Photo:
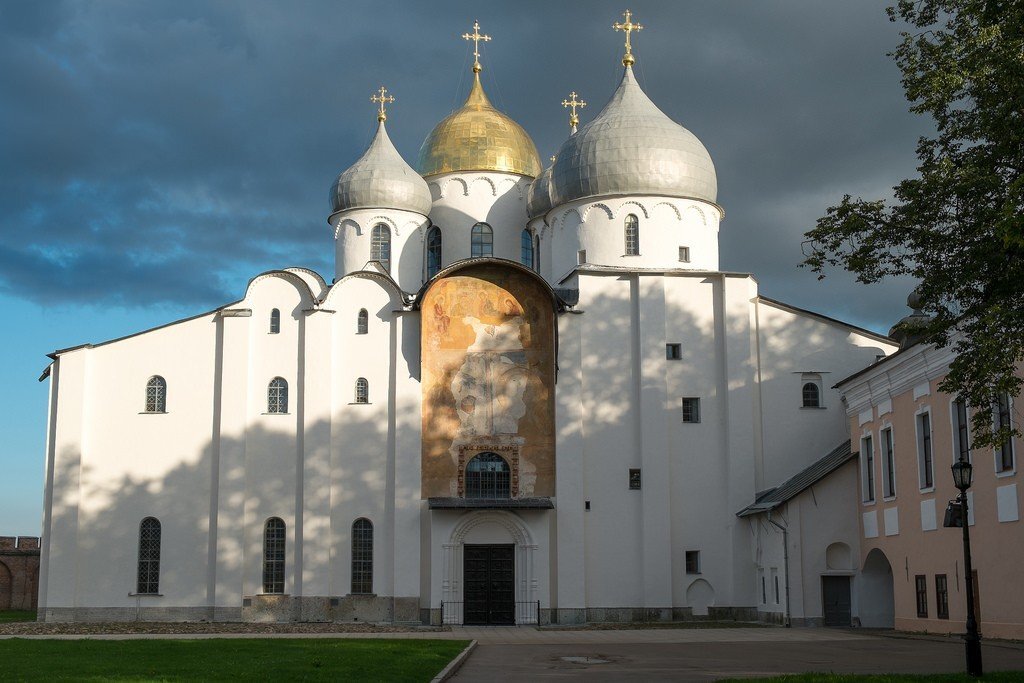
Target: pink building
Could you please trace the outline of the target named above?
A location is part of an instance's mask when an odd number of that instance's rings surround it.
[[[978,621],[982,637],[1024,639],[1024,593],[1017,584],[1024,561],[1024,526],[1021,521],[1018,463],[1024,444],[1017,440],[1000,449],[971,449],[970,411],[953,396],[937,391],[953,357],[951,349],[916,343],[837,384],[846,401],[853,450],[859,451],[860,583],[860,613],[862,626],[894,626],[897,630],[955,633],[964,631],[966,605],[961,528],[942,527],[947,503],[957,495],[950,468],[956,458],[969,458],[974,467],[974,482],[968,494],[970,528]],[[1002,399],[993,411],[993,419],[1020,424],[1021,412],[1011,399]]]

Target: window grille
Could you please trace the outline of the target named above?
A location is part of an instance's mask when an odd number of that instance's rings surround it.
[[[278,334],[280,331],[280,312],[278,308],[273,308],[270,315],[269,332],[271,334]]]
[[[378,224],[371,230],[371,259],[379,262],[387,272],[390,272],[391,248],[391,233],[390,228],[382,224]]]
[[[883,452],[883,465],[885,469],[885,478],[884,485],[886,497],[893,497],[896,495],[895,490],[895,463],[893,449],[893,437],[891,428],[887,428],[881,431]]]
[[[285,523],[279,518],[273,517],[266,520],[264,532],[263,590],[267,594],[284,594],[285,551],[286,539],[286,530]]]
[[[624,231],[625,243],[625,255],[639,255],[639,222],[637,216],[633,214],[628,214],[625,219],[625,227]]]
[[[933,460],[932,451],[930,420],[930,414],[927,412],[917,415],[919,456],[920,476],[920,480],[921,488],[931,488],[934,484]]]
[[[282,414],[288,412],[288,386],[287,381],[280,377],[276,377],[268,384],[268,398],[267,413]]]
[[[352,529],[351,594],[370,594],[374,591],[372,585],[373,573],[373,525],[368,519],[360,518],[353,523]]]
[[[802,403],[803,407],[808,407],[815,408],[820,407],[820,390],[817,384],[813,382],[807,382],[803,384],[802,391]]]
[[[935,575],[937,617],[941,619],[949,619],[948,604],[948,592],[947,575],[943,574]]]
[[[632,468],[628,470],[629,478],[629,490],[640,490],[642,481],[641,478],[641,470]]]
[[[361,309],[358,314],[357,319],[357,334],[368,334],[368,314],[366,309]]]
[[[685,551],[685,571],[689,574],[700,574],[700,551]]]
[[[153,517],[147,517],[140,523],[137,575],[137,586],[136,593],[141,594],[159,594],[160,553],[161,549],[161,523]]]
[[[358,378],[355,385],[355,402],[358,403],[364,404],[368,403],[368,381],[364,378]]]
[[[686,246],[680,246],[678,249],[679,253],[679,258],[677,259],[681,262],[688,263],[690,262],[690,248]]]
[[[466,466],[465,479],[465,497],[481,499],[507,499],[511,497],[511,481],[509,465],[498,454],[491,452],[484,452],[474,457]]]
[[[682,400],[682,421],[685,423],[700,423],[700,399],[697,397],[684,397]]]
[[[970,462],[970,453],[967,408],[966,403],[962,399],[958,399],[953,404],[955,440],[956,457],[960,460],[966,462]]]
[[[1005,392],[997,396],[994,410],[996,431],[1012,429],[1010,405],[1010,398]],[[1013,470],[1015,465],[1012,438],[1008,437],[1006,441],[997,450],[997,468],[1000,473]]]
[[[864,467],[864,493],[863,502],[874,502],[875,498],[874,477],[874,459],[872,439],[870,435],[863,438],[861,444],[861,455],[863,459]]]
[[[925,575],[916,575],[915,579],[917,615],[920,618],[928,618],[927,593],[927,584]]]
[[[441,230],[436,226],[432,226],[428,232],[427,237],[426,262],[426,275],[429,280],[441,270],[442,264],[442,237]]]
[[[478,223],[472,227],[471,236],[471,257],[489,257],[493,255],[493,230],[487,223]]]
[[[146,387],[146,397],[145,412],[152,413],[162,413],[166,412],[166,382],[164,378],[160,376],[153,376],[148,381]]]
[[[533,237],[529,230],[524,229],[521,234],[521,260],[522,264],[532,269],[535,267],[534,262],[534,242]]]
[[[681,343],[666,343],[666,360],[681,360],[682,356],[681,349]]]

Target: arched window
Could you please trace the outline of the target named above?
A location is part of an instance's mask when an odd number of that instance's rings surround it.
[[[628,214],[625,219],[625,228],[624,232],[625,238],[625,255],[639,255],[640,251],[639,246],[639,221],[637,216],[633,214]]]
[[[287,381],[280,377],[276,377],[268,384],[268,394],[267,413],[288,413],[288,386]]]
[[[150,413],[162,413],[166,412],[166,382],[164,378],[160,376],[152,376],[148,381],[146,387],[146,395],[145,412]]]
[[[820,390],[817,384],[811,380],[803,384],[802,391],[802,406],[804,407],[815,408],[820,407]]]
[[[278,334],[280,331],[280,313],[279,309],[275,308],[271,310],[269,329],[269,334]]]
[[[371,234],[371,260],[379,261],[386,271],[390,272],[391,248],[391,231],[386,225],[378,224],[373,227]]]
[[[358,378],[355,385],[355,403],[368,403],[368,381],[364,378]]]
[[[510,482],[510,469],[506,461],[497,454],[492,452],[484,452],[474,457],[466,466],[465,481],[465,498],[507,499],[511,497]]]
[[[263,592],[267,594],[280,594],[284,592],[286,530],[285,523],[280,518],[272,517],[266,520],[264,531],[263,584]]]
[[[153,517],[147,517],[140,523],[137,574],[137,586],[136,593],[141,594],[159,594],[160,553],[161,549],[161,523]]]
[[[352,524],[351,594],[371,594],[373,590],[373,525],[367,518],[359,518]]]
[[[357,334],[368,334],[368,314],[366,309],[361,309],[358,314],[357,319]]]
[[[426,247],[426,277],[429,279],[438,273],[442,266],[442,237],[440,229],[436,226],[432,226],[427,234]]]
[[[478,223],[472,227],[471,236],[471,257],[489,257],[493,255],[493,230],[487,223]]]
[[[541,250],[540,248],[541,244],[541,240],[540,235],[534,235],[534,269],[539,273],[541,266]]]
[[[533,237],[528,229],[524,229],[521,234],[521,260],[522,264],[530,268],[534,268],[534,248]]]

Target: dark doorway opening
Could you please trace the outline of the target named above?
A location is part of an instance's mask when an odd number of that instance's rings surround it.
[[[851,627],[851,601],[850,576],[822,576],[822,583],[824,614],[824,625],[835,627]]]
[[[511,625],[515,623],[514,574],[514,545],[464,545],[464,623],[480,625]]]

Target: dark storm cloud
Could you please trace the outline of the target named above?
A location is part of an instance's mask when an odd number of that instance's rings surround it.
[[[375,124],[367,95],[382,82],[399,96],[388,123],[392,139],[411,164],[429,129],[464,98],[468,77],[467,48],[457,38],[476,17],[495,40],[485,46],[484,83],[493,101],[530,130],[544,159],[555,151],[567,132],[560,100],[575,88],[590,104],[581,114],[586,123],[610,96],[620,74],[621,35],[609,30],[621,11],[620,2],[434,3],[268,2],[84,3],[7,3],[0,11],[0,264],[0,288],[30,299],[144,305],[155,301],[204,306],[233,300],[244,291],[245,273],[300,263],[331,276],[334,250],[326,222],[326,190],[332,179],[361,154]],[[884,197],[894,182],[913,172],[915,140],[927,127],[906,112],[897,70],[885,53],[897,44],[899,27],[886,22],[883,2],[644,2],[632,8],[646,28],[637,39],[638,77],[658,106],[700,136],[716,162],[725,217],[721,235],[722,269],[754,272],[767,295],[883,329],[902,314],[907,282],[865,289],[839,276],[818,284],[807,271],[798,271],[801,235],[843,192]]]

